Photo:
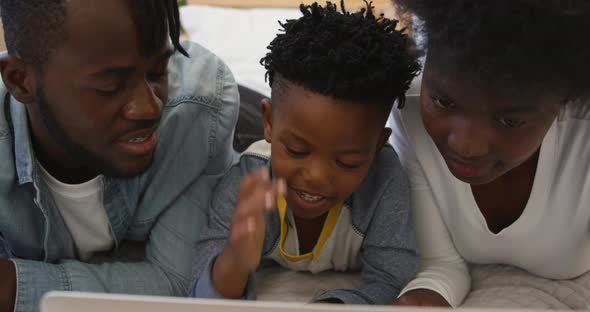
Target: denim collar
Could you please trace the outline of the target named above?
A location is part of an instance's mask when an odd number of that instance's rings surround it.
[[[15,162],[19,185],[33,182],[34,154],[29,128],[27,111],[25,105],[17,101],[14,97],[10,97],[10,111],[14,136]]]

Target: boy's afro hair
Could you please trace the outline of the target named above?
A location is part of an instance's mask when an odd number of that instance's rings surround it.
[[[399,106],[403,106],[405,93],[414,77],[419,73],[420,66],[416,58],[411,40],[403,33],[404,29],[396,30],[399,21],[375,15],[371,3],[366,2],[367,8],[355,13],[347,12],[342,1],[340,12],[335,4],[327,2],[325,8],[317,3],[310,5],[301,5],[300,9],[303,14],[301,18],[280,23],[283,33],[278,35],[269,45],[270,52],[260,61],[267,71],[267,78],[271,86],[278,76],[316,93],[348,101],[383,104],[390,109],[397,99]]]

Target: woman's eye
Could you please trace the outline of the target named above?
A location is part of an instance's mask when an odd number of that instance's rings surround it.
[[[286,147],[286,149],[289,154],[294,157],[304,157],[308,155],[308,152],[296,150],[292,149],[293,148]]]
[[[522,120],[518,119],[509,118],[499,117],[498,119],[497,117],[497,122],[504,128],[515,128],[523,126],[526,122]]]
[[[455,104],[449,101],[446,101],[439,98],[433,97],[431,97],[431,99],[433,103],[437,108],[445,110],[451,109],[455,107]]]

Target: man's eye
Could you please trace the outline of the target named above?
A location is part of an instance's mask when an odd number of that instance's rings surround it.
[[[286,149],[289,154],[294,157],[304,157],[308,155],[308,152],[296,150],[292,149],[293,148],[286,147]]]
[[[445,110],[452,109],[456,106],[455,105],[454,103],[450,101],[446,101],[439,98],[433,97],[431,97],[432,102],[437,108]]]
[[[500,124],[501,127],[506,128],[517,128],[522,126],[526,124],[526,122],[522,120],[510,118],[499,117],[496,119],[499,124]]]

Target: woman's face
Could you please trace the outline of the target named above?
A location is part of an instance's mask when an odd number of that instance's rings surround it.
[[[542,141],[557,115],[561,101],[558,97],[541,95],[528,97],[520,96],[509,97],[499,95],[507,92],[497,92],[491,87],[487,87],[468,79],[463,79],[453,73],[438,70],[436,63],[428,59],[424,68],[421,96],[421,112],[424,125],[445,161],[449,169],[455,177],[469,184],[485,184],[491,182],[525,162],[540,148]]]

